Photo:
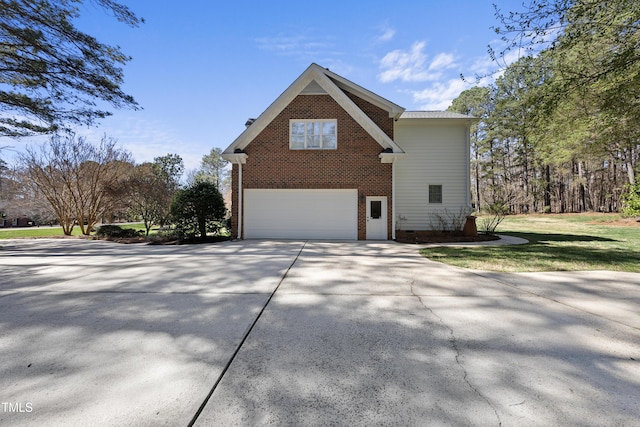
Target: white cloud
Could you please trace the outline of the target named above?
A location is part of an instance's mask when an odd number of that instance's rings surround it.
[[[118,145],[131,152],[137,164],[153,160],[153,158],[171,153],[179,154],[183,159],[186,169],[198,167],[203,154],[197,151],[202,148],[184,142],[188,137],[179,137],[175,130],[158,120],[140,117],[140,113],[117,112],[113,116],[103,120],[99,128],[80,128],[76,130],[78,135],[86,137],[89,141],[94,143],[98,142],[103,135],[114,138],[118,141]]]
[[[419,103],[419,110],[435,111],[446,110],[454,99],[459,96],[461,92],[471,87],[472,86],[461,79],[451,79],[444,83],[437,82],[430,87],[421,91],[413,92],[413,96],[414,102]]]
[[[475,85],[489,85],[502,75],[507,67],[527,54],[524,50],[515,48],[506,51],[504,55],[499,53],[507,46],[503,40],[493,40],[488,44],[494,52],[496,58],[492,59],[489,53],[480,57],[476,57],[469,67],[464,70],[464,78],[470,81],[475,80]]]
[[[454,55],[449,53],[439,53],[432,61],[429,66],[429,70],[440,70],[454,68],[456,65]]]
[[[329,54],[336,55],[341,55],[341,53],[335,49],[335,42],[330,36],[321,36],[317,38],[313,38],[303,34],[299,34],[290,36],[285,35],[270,37],[263,37],[255,39],[259,49],[266,51],[273,52],[279,55],[292,56],[299,56],[305,58],[314,58],[320,55],[325,55]]]
[[[437,80],[442,77],[442,71],[456,66],[454,54],[441,52],[432,59],[427,66],[428,55],[423,52],[426,45],[426,41],[420,41],[414,43],[408,51],[398,50],[391,51],[384,56],[380,62],[380,67],[383,71],[378,75],[378,79],[384,83],[400,80],[404,82],[417,82]]]
[[[279,36],[277,37],[264,37],[256,39],[259,48],[263,50],[281,52],[285,53],[293,50],[297,50],[303,45],[304,41],[304,36]]]
[[[380,42],[384,42],[389,41],[395,36],[396,32],[397,31],[393,28],[389,27],[385,25],[382,29],[382,34],[376,39]]]
[[[413,44],[409,51],[395,50],[388,53],[383,57],[380,64],[380,68],[384,70],[379,76],[380,82],[391,82],[399,79],[403,81],[421,81],[428,80],[428,73],[425,72],[424,67],[427,57],[423,52],[426,42],[422,41]]]

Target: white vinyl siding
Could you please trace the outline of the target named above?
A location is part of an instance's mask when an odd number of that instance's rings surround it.
[[[396,161],[396,198],[395,202],[396,228],[402,230],[428,230],[439,224],[433,214],[442,214],[446,211],[456,215],[460,213],[467,214],[469,207],[468,183],[469,175],[469,164],[468,129],[463,125],[459,125],[416,119],[400,119],[394,126],[394,140],[408,154]],[[441,185],[442,193],[442,203],[429,203],[429,185]]]
[[[244,234],[246,238],[301,239],[357,239],[357,189],[244,189]]]

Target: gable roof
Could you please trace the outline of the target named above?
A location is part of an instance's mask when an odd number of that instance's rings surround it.
[[[395,153],[403,153],[402,149],[383,131],[346,95],[345,91],[353,94],[387,111],[390,117],[396,119],[404,112],[403,108],[348,80],[316,64],[312,63],[256,120],[244,130],[223,153],[223,158],[227,155],[231,157],[236,150],[244,150],[249,143],[276,118],[279,113],[299,94],[328,94],[361,126],[385,149],[390,149]]]

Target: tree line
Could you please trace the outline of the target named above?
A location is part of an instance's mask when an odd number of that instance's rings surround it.
[[[612,212],[626,211],[633,215],[640,215],[640,210],[633,210],[640,199],[640,185],[637,178],[640,155],[640,2],[628,0],[597,1],[593,0],[536,0],[520,13],[495,11],[501,25],[495,28],[508,46],[503,52],[489,51],[495,59],[503,58],[515,49],[523,53],[519,60],[507,66],[492,85],[474,87],[461,93],[449,110],[473,115],[480,120],[471,129],[472,197],[476,210],[504,210],[510,213],[599,211]]]
[[[203,158],[199,169],[190,172],[186,183],[181,182],[184,169],[183,159],[175,153],[157,157],[151,162],[136,164],[130,153],[116,146],[116,141],[106,136],[97,144],[74,134],[73,129],[81,125],[91,125],[111,114],[108,107],[138,109],[139,105],[132,96],[121,90],[124,79],[122,67],[132,59],[117,47],[106,44],[77,28],[75,24],[81,13],[87,11],[83,0],[41,0],[37,2],[21,0],[0,0],[0,138],[22,138],[38,135],[51,135],[50,141],[42,145],[28,147],[13,169],[0,158],[0,213],[3,218],[27,216],[39,223],[58,222],[66,235],[78,226],[83,234],[89,234],[96,224],[124,218],[143,220],[148,234],[150,227],[173,222],[179,231],[189,237],[218,230],[226,212],[221,194],[229,183],[227,164],[220,156],[220,149],[215,148]],[[126,25],[136,27],[144,23],[129,7],[114,0],[90,0],[92,4]]]
[[[156,157],[153,161],[136,164],[129,152],[118,147],[115,139],[105,136],[96,144],[72,133],[52,136],[48,142],[35,146],[30,146],[20,155],[16,166],[12,168],[0,165],[0,210],[3,216],[14,217],[27,216],[39,224],[56,222],[61,226],[65,235],[71,235],[75,227],[79,227],[82,234],[89,235],[99,224],[127,220],[143,220],[147,236],[152,226],[175,225],[177,232],[185,237],[206,237],[207,232],[218,232],[227,214],[222,194],[229,186],[229,171],[218,147],[203,157],[199,170],[193,171],[183,184],[184,161],[177,153]]]

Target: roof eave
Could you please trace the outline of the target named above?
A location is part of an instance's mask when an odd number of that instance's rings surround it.
[[[385,104],[387,108],[379,107],[389,111],[390,117],[395,113],[399,118],[404,109],[341,77],[318,65],[313,63],[249,126],[239,135],[222,154],[231,155],[237,150],[244,150],[251,141],[299,94],[313,79],[344,109],[385,149],[389,148],[396,152],[403,152],[401,148],[385,133],[342,91],[346,90],[354,94],[361,93],[365,100]],[[338,82],[349,87],[344,89],[338,86]]]
[[[323,73],[333,80],[334,82],[340,89],[345,90],[367,101],[380,108],[389,112],[389,117],[397,120],[406,109],[374,93],[351,81],[330,71],[329,69],[323,68],[316,64],[312,64],[321,69]]]

